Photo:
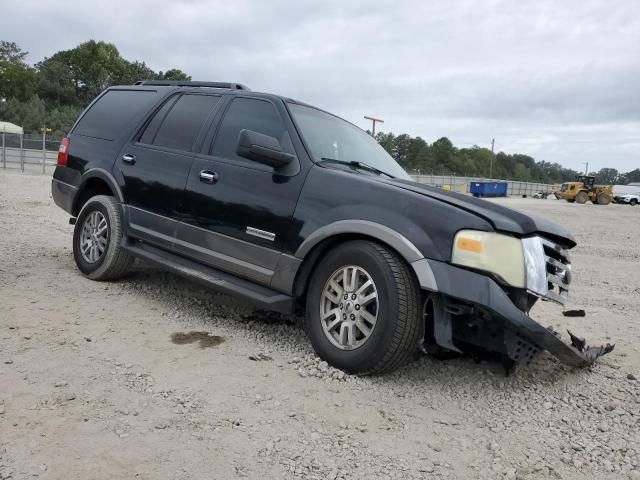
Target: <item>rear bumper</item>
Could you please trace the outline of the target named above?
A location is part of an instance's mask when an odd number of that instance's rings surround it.
[[[53,199],[56,205],[60,207],[68,213],[73,215],[73,207],[75,198],[79,188],[54,178],[51,185]]]
[[[519,336],[541,349],[545,349],[564,363],[576,367],[582,367],[590,365],[599,357],[613,350],[613,344],[599,347],[587,347],[584,341],[574,336],[569,332],[571,339],[571,344],[564,343],[557,333],[552,330],[541,325],[516,306],[501,287],[490,277],[473,272],[441,262],[430,260],[429,262],[435,278],[438,292],[443,295],[482,307],[498,317]]]

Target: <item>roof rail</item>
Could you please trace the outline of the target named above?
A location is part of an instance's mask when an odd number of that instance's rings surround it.
[[[192,81],[155,80],[142,80],[136,82],[135,85],[171,86],[186,87],[202,87],[217,88],[237,90],[251,90],[246,86],[240,83],[220,82]]]

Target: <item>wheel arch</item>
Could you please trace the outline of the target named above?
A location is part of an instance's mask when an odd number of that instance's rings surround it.
[[[115,197],[119,202],[123,202],[123,196],[113,176],[107,171],[100,169],[90,169],[82,175],[81,182],[73,204],[73,215],[77,216],[84,205],[91,197],[98,195],[106,195]]]
[[[330,250],[345,242],[353,240],[367,240],[383,245],[398,254],[408,265],[421,289],[432,291],[437,291],[437,286],[435,278],[428,261],[416,247],[404,236],[386,226],[372,222],[360,220],[345,220],[332,223],[319,229],[308,237],[300,246],[294,255],[303,261],[296,272],[292,287],[292,294],[299,298],[304,298],[311,276],[322,256]]]

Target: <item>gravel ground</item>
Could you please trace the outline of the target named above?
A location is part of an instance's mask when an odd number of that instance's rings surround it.
[[[638,315],[640,311],[640,207],[576,205],[551,200],[503,199],[501,203],[566,224],[580,242],[573,252],[574,283],[570,308],[585,308],[586,318],[563,318],[558,307],[547,303],[534,307],[534,315],[559,330],[570,327],[593,343],[617,342],[616,350],[588,370],[570,370],[546,353],[511,377],[505,377],[499,365],[463,358],[443,362],[423,356],[393,374],[368,379],[346,375],[316,358],[294,319],[254,312],[238,301],[159,270],[139,265],[127,279],[110,284],[87,281],[75,268],[71,253],[72,228],[65,213],[52,203],[48,176],[1,172],[0,177],[0,479],[46,478],[65,479],[103,479],[298,478],[310,479],[519,478],[640,478],[640,360]],[[208,332],[213,338],[188,332]]]

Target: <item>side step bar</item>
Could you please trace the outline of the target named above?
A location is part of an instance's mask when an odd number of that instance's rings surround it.
[[[276,311],[287,314],[294,313],[295,298],[275,291],[266,287],[261,286],[249,281],[190,260],[142,242],[133,242],[129,240],[124,240],[122,246],[125,250],[137,257],[151,262],[178,274],[199,282],[218,291],[240,297],[262,309]]]

